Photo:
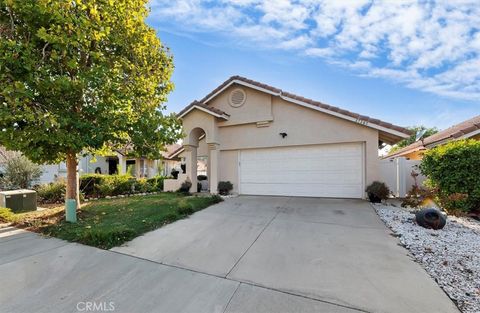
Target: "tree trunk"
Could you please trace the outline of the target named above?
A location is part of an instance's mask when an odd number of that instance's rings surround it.
[[[67,176],[66,195],[66,199],[72,199],[76,200],[77,210],[80,206],[79,187],[79,180],[77,168],[78,164],[77,158],[75,153],[68,153],[66,158]]]

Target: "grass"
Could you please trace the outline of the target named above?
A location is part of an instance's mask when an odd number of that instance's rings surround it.
[[[176,193],[163,193],[155,195],[100,200],[84,204],[77,214],[78,223],[66,223],[63,206],[34,212],[14,214],[0,210],[0,220],[11,222],[13,225],[70,241],[77,242],[105,249],[120,245],[146,232],[150,231],[177,220],[184,218],[221,200],[219,196],[206,197],[188,196]]]

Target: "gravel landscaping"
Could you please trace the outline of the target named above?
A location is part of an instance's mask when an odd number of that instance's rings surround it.
[[[405,209],[387,205],[378,205],[374,205],[379,216],[392,230],[399,239],[402,245],[410,251],[416,261],[422,265],[426,270],[457,305],[462,312],[467,313],[480,312],[480,223],[472,219],[449,216],[445,227],[441,230],[426,229],[417,225],[415,221],[415,215]]]

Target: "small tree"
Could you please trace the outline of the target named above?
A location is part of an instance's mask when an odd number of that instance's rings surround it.
[[[19,153],[15,153],[10,155],[10,157],[6,161],[3,167],[3,173],[2,184],[4,188],[11,189],[23,188],[23,189],[31,187],[32,183],[36,181],[41,177],[42,171],[40,166],[32,162],[27,158]]]
[[[438,200],[445,210],[455,210],[470,211],[480,209],[480,177],[479,173],[480,165],[480,142],[476,140],[457,140],[434,148],[425,152],[424,156],[420,165],[420,169],[423,174],[428,177],[429,183],[438,193]]]
[[[152,158],[158,158],[164,145],[176,142],[179,138],[179,125],[174,115],[164,116],[162,112],[167,95],[173,88],[170,78],[173,70],[172,57],[158,39],[154,30],[145,23],[148,12],[146,6],[147,0],[54,0],[0,0],[0,142],[9,149],[20,151],[36,163],[55,163],[66,160],[67,172],[66,198],[79,201],[77,168],[79,155],[83,153],[96,153],[128,147],[130,154]]]
[[[430,128],[426,127],[422,125],[423,126],[417,126],[407,127],[407,129],[411,131],[412,135],[408,138],[402,140],[396,144],[390,149],[389,153],[393,153],[398,150],[411,144],[415,142],[417,132],[422,130],[426,130],[424,136],[423,134],[423,138],[425,138],[434,134],[438,132],[438,130],[436,127]]]

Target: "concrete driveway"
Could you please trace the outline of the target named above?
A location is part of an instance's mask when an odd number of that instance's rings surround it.
[[[304,310],[314,312],[313,306],[319,303],[337,305],[336,310],[355,310],[371,312],[458,312],[452,302],[420,266],[412,260],[380,220],[369,203],[364,201],[309,198],[243,196],[231,199],[195,214],[191,217],[149,233],[113,250],[159,263],[223,278],[242,283],[235,294],[229,307],[242,303],[244,312],[258,311],[253,307],[247,311],[244,301],[234,301],[242,297],[248,304],[252,295],[245,294],[250,289],[258,298],[263,298],[251,290],[262,286],[265,293],[280,292],[279,298],[288,295],[296,296],[298,301],[310,301]],[[330,312],[332,307],[325,307]]]
[[[208,208],[184,220],[173,223],[136,239],[124,246],[107,251],[50,238],[46,239],[32,233],[12,229],[0,230],[0,275],[2,282],[0,293],[1,312],[84,312],[96,305],[97,311],[126,312],[190,312],[194,313],[205,312],[231,313],[270,312],[458,312],[453,304],[421,267],[410,259],[405,251],[389,233],[368,203],[362,201],[272,197],[237,197]]]

